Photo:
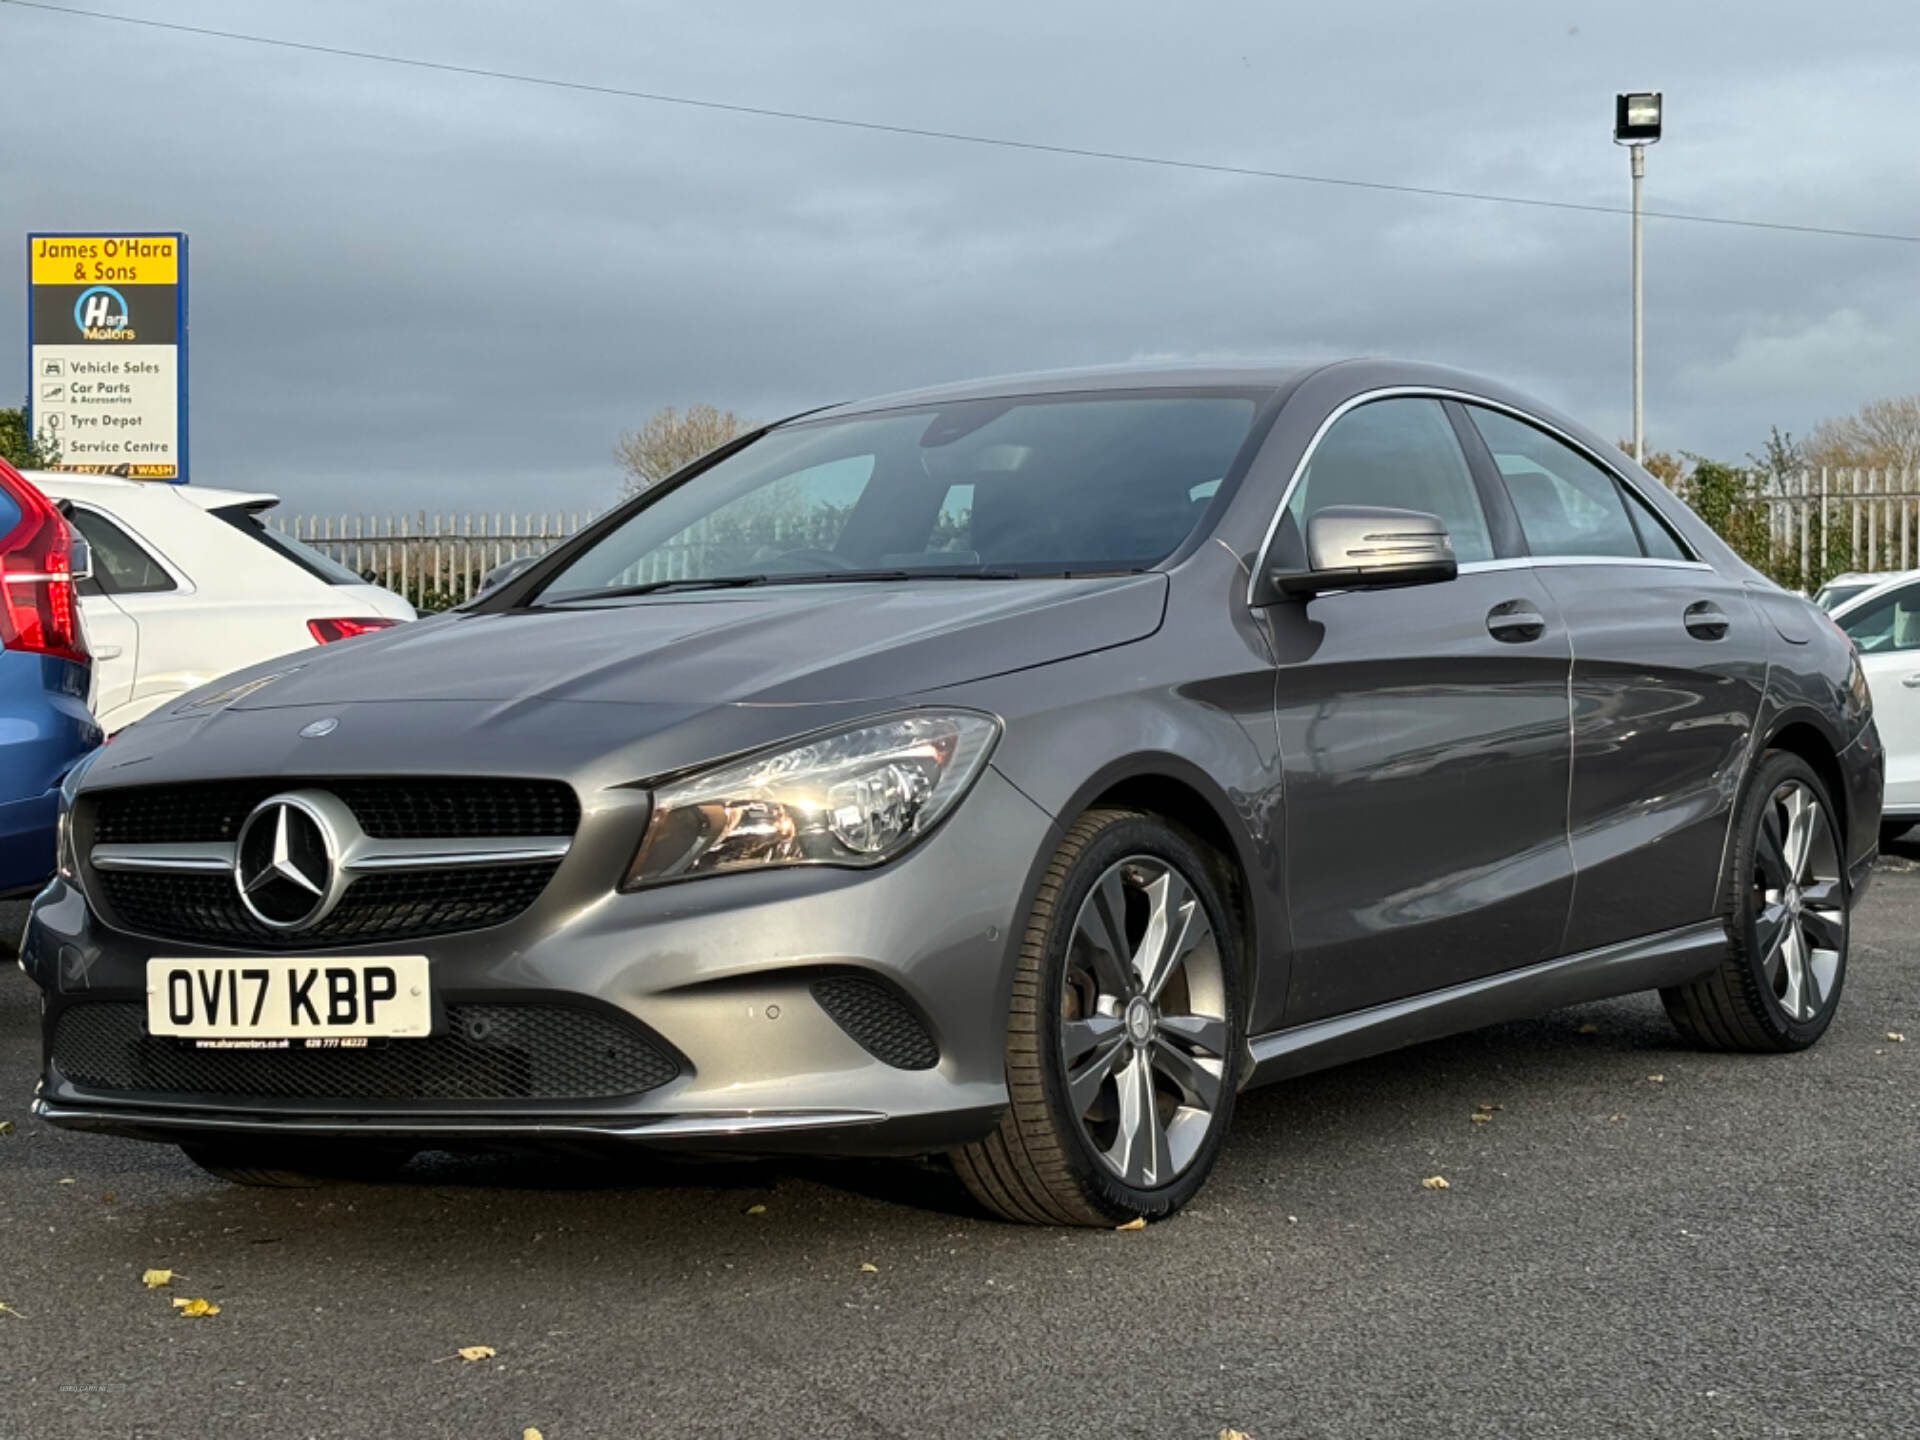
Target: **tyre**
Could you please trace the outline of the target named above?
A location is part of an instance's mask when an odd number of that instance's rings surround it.
[[[375,1183],[393,1178],[413,1158],[410,1152],[309,1143],[297,1145],[197,1143],[181,1145],[184,1155],[205,1172],[230,1183],[259,1188],[312,1188],[339,1181]]]
[[[1027,922],[1013,983],[1005,1058],[1010,1105],[993,1135],[952,1153],[956,1171],[978,1202],[1005,1219],[1040,1224],[1104,1225],[1170,1216],[1200,1190],[1217,1156],[1233,1109],[1243,1043],[1240,944],[1208,854],[1165,821],[1138,812],[1101,809],[1076,821],[1050,862]]]
[[[1849,939],[1847,872],[1836,812],[1822,780],[1804,760],[1781,751],[1766,754],[1741,804],[1723,884],[1722,907],[1729,938],[1726,954],[1718,967],[1700,980],[1660,991],[1667,1012],[1684,1038],[1705,1048],[1758,1052],[1798,1051],[1816,1042],[1832,1021],[1844,983]]]

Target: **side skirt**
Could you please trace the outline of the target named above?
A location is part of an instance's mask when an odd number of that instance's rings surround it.
[[[1254,1063],[1248,1085],[1263,1084],[1499,1022],[1529,1017],[1555,1008],[1694,980],[1711,970],[1724,953],[1727,940],[1721,921],[1713,920],[1588,951],[1355,1012],[1251,1038],[1249,1045]]]

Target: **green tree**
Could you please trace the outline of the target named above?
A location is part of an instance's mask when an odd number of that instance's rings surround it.
[[[44,468],[59,461],[59,446],[43,431],[37,439],[29,433],[25,408],[13,409],[0,409],[0,458],[22,469]]]

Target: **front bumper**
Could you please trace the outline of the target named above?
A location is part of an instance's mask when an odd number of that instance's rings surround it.
[[[35,904],[21,962],[46,995],[43,1042],[47,1059],[35,1111],[54,1124],[159,1141],[245,1136],[357,1138],[431,1148],[587,1147],[622,1144],[759,1152],[898,1154],[934,1150],[985,1135],[1005,1107],[1004,1034],[1012,965],[1032,871],[1057,840],[1050,818],[991,768],[937,832],[904,857],[870,871],[803,868],[715,877],[623,896],[612,887],[645,819],[644,803],[593,805],[573,849],[540,899],[512,921],[492,929],[404,944],[319,950],[315,955],[426,953],[438,1003],[564,1002],[619,1010],[678,1054],[678,1077],[642,1094],[589,1100],[539,1099],[438,1100],[393,1096],[348,1101],[92,1088],[61,1072],[52,1042],[62,1016],[80,1004],[143,1002],[147,959],[230,953],[128,934],[106,927],[76,887],[57,879]],[[906,1069],[876,1057],[822,1007],[813,988],[823,977],[849,974],[880,980],[920,1018],[939,1052],[930,1068]]]

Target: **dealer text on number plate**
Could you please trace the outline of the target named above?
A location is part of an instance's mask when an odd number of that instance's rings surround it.
[[[148,1027],[150,1034],[200,1040],[277,1041],[321,1041],[424,1037],[432,1032],[428,958],[416,955],[317,959],[280,957],[150,959],[147,963]]]

